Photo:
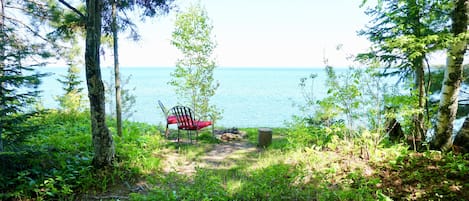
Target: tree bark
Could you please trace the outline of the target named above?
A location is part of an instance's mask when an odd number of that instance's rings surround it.
[[[454,145],[459,147],[460,149],[459,153],[460,152],[465,153],[469,153],[469,119],[467,116],[463,124],[462,128],[457,135],[454,140]]]
[[[425,118],[424,111],[426,103],[425,82],[424,77],[425,73],[424,68],[424,62],[425,54],[421,51],[422,55],[415,58],[411,59],[411,63],[414,70],[415,80],[415,89],[418,93],[418,106],[419,112],[414,115],[413,119],[414,125],[414,129],[411,138],[410,137],[412,143],[411,145],[415,150],[419,149],[422,137],[425,132]],[[421,29],[422,25],[420,21],[421,19],[421,10],[417,4],[416,0],[408,0],[409,12],[407,15],[409,19],[412,26],[412,34],[419,38],[422,36]]]
[[[453,131],[453,122],[456,116],[458,104],[458,98],[462,77],[464,55],[467,48],[467,39],[468,11],[469,0],[455,0],[455,6],[452,17],[452,32],[456,40],[452,42],[451,46],[448,51],[447,66],[443,82],[442,91],[438,115],[437,118],[437,126],[433,145],[437,148],[446,151],[451,149],[453,145],[453,141],[452,137]],[[462,128],[457,135],[464,136],[469,136],[469,118],[466,118]]]
[[[92,130],[92,141],[94,149],[94,157],[92,163],[94,167],[100,169],[111,166],[114,158],[114,144],[112,136],[105,122],[105,104],[104,87],[101,76],[100,65],[100,54],[99,54],[101,34],[101,24],[102,0],[86,0],[86,7],[87,12],[86,23],[86,41],[85,58],[86,74],[88,93],[90,104],[90,110]]]
[[[4,26],[5,16],[4,18],[5,13],[4,11],[5,4],[4,0],[0,0],[1,11],[0,24],[0,31],[1,41],[5,41],[4,38],[5,37]],[[3,83],[4,82],[0,83],[0,117],[1,119],[4,115],[4,111],[3,110],[5,102],[4,100],[3,87]],[[3,152],[3,141],[2,137],[3,131],[3,120],[0,120],[0,152]],[[5,63],[2,59],[0,62],[0,77],[3,76]],[[3,43],[0,48],[0,54],[3,58],[5,54],[5,51]]]
[[[121,91],[121,84],[119,67],[118,54],[118,38],[117,21],[117,17],[116,0],[112,0],[112,24],[113,40],[114,62],[114,68],[115,74],[114,78],[115,80],[116,110],[117,132],[118,136],[122,136],[122,112]]]
[[[418,94],[418,106],[419,112],[414,117],[414,131],[410,141],[412,143],[411,145],[414,149],[415,151],[419,149],[420,147],[422,136],[424,135],[425,131],[425,118],[424,111],[426,103],[425,85],[424,78],[424,70],[423,57],[419,57],[414,61],[415,75],[415,84],[417,88]]]

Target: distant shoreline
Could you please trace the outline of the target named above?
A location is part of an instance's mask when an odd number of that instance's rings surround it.
[[[234,66],[220,66],[215,69],[244,69],[242,70],[250,69],[254,69],[252,70],[259,69],[263,70],[268,69],[292,69],[290,70],[298,69],[302,70],[309,69],[317,70],[318,69],[324,69],[325,67],[326,66],[318,67],[314,67],[288,66],[283,67],[277,66],[271,66],[273,67],[265,66],[252,66],[254,67],[242,66],[238,67]],[[119,68],[124,69],[173,69],[176,67],[172,66],[122,66]],[[68,68],[65,66],[45,66],[41,68],[50,68],[59,69]],[[332,67],[335,69],[347,69],[350,67]],[[111,66],[102,66],[101,69],[114,68]]]

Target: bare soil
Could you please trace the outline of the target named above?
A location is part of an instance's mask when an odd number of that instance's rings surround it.
[[[213,146],[204,152],[206,153],[196,159],[187,158],[184,154],[179,153],[173,150],[173,151],[165,154],[163,162],[163,172],[168,173],[174,172],[178,174],[184,174],[188,176],[192,176],[196,171],[196,167],[200,167],[214,169],[221,169],[228,168],[234,165],[237,161],[240,155],[244,155],[250,153],[259,151],[259,149],[254,145],[244,140],[239,141],[231,141],[213,145]]]

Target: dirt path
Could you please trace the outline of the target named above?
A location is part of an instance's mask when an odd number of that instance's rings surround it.
[[[166,173],[175,172],[179,174],[184,174],[189,176],[193,175],[196,171],[196,167],[206,168],[213,169],[226,169],[231,167],[235,165],[238,161],[242,160],[246,160],[248,155],[251,153],[258,152],[258,148],[245,140],[239,141],[234,141],[217,144],[210,148],[205,151],[205,153],[200,156],[193,158],[189,157],[185,154],[181,154],[175,151],[170,152],[165,154],[165,158],[163,162],[163,171]]]
[[[192,154],[178,152],[185,152],[172,149],[168,149],[162,153],[158,154],[162,159],[162,169],[165,174],[174,173],[190,176],[193,176],[196,172],[196,168],[219,169],[226,169],[247,161],[255,159],[250,154],[261,151],[256,146],[245,140],[241,140],[239,141],[233,141],[210,145],[199,144],[189,145],[187,146],[201,146],[203,149],[202,154],[195,156]],[[129,192],[143,193],[154,187],[145,180],[142,180],[133,186],[125,185],[124,184],[113,187],[113,189],[101,194],[95,195],[87,195],[85,194],[80,197],[83,200],[129,200]]]
[[[224,168],[228,168],[234,165],[238,159],[239,160],[246,159],[246,157],[249,153],[253,153],[258,151],[257,147],[251,144],[246,141],[236,141],[234,142],[229,142],[222,144],[217,144],[211,151],[207,152],[205,156],[201,157],[201,167],[212,168],[217,168],[219,169]]]

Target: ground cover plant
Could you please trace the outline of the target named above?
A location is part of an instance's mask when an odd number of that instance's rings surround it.
[[[324,98],[316,100],[314,96],[316,74],[302,79],[299,85],[305,100],[298,105],[302,111],[282,128],[273,128],[274,140],[269,147],[257,147],[257,128],[245,128],[246,139],[219,140],[213,131],[203,131],[195,144],[163,137],[161,127],[137,122],[121,121],[120,114],[113,120],[105,110],[105,93],[101,76],[102,36],[112,30],[116,51],[118,29],[130,28],[131,35],[137,38],[133,19],[117,15],[117,11],[141,11],[140,18],[167,13],[173,8],[171,0],[133,1],[126,3],[94,1],[73,5],[66,1],[2,1],[0,23],[0,146],[0,200],[469,200],[469,118],[458,109],[462,105],[459,94],[464,88],[464,58],[467,48],[468,0],[418,1],[363,1],[361,6],[368,6],[365,13],[372,19],[359,34],[365,36],[373,43],[368,52],[347,58],[354,59],[346,73],[338,74],[325,58],[326,81]],[[177,64],[173,77],[188,82],[170,81],[180,95],[188,97],[196,113],[215,122],[222,114],[209,103],[218,86],[212,74],[216,66],[212,56],[216,43],[212,43],[212,26],[204,7],[199,5],[188,10],[197,11],[184,17],[184,11],[176,16],[176,27],[171,43],[185,55]],[[70,76],[61,81],[66,92],[59,100],[61,110],[42,110],[38,88],[44,75],[36,71],[36,67],[45,65],[51,57],[64,57],[71,69]],[[81,54],[74,50],[79,43],[80,33],[84,33],[86,83],[90,107],[86,108],[81,104],[80,81],[71,68],[79,63],[74,56]],[[429,63],[430,54],[446,50],[447,62],[440,80],[432,79],[433,70]],[[399,81],[396,85],[387,86],[382,76],[396,76]],[[458,113],[466,117],[460,129],[453,129]],[[431,100],[430,93],[439,94],[437,99]],[[115,87],[119,97],[119,80]],[[118,54],[114,54],[117,68]]]
[[[29,139],[20,152],[6,152],[1,154],[2,163],[1,192],[2,200],[403,200],[463,200],[467,198],[469,164],[467,155],[452,153],[445,154],[437,151],[413,152],[404,144],[374,147],[367,155],[363,151],[363,147],[356,144],[333,137],[327,142],[317,146],[313,141],[307,144],[292,144],[290,139],[299,131],[291,128],[274,129],[274,138],[271,146],[265,149],[256,147],[257,133],[255,128],[241,129],[247,132],[247,137],[244,141],[223,143],[213,139],[211,134],[207,132],[202,134],[197,145],[185,144],[178,146],[173,142],[162,137],[160,128],[141,123],[124,122],[124,134],[122,138],[116,138],[117,159],[113,169],[103,170],[92,169],[91,162],[92,154],[87,113],[74,114],[55,112],[34,119],[48,124],[36,136]]]

